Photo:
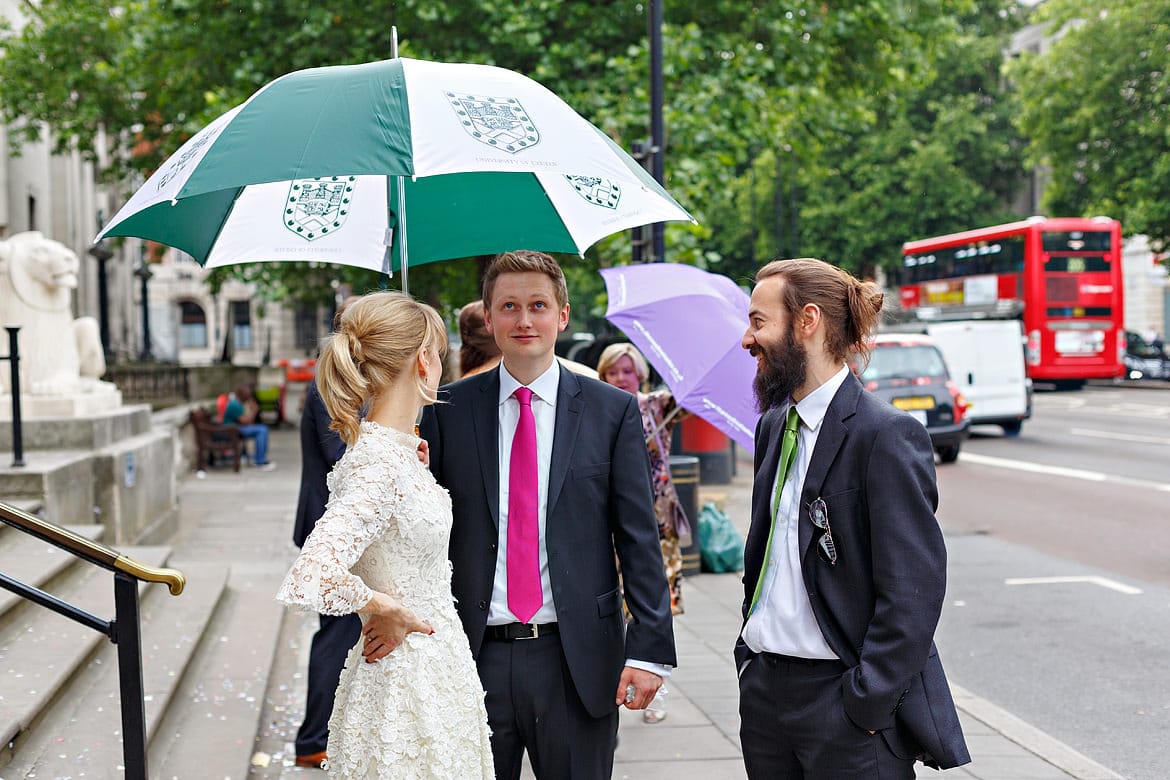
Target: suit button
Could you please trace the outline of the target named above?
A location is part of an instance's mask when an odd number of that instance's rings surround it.
[[[497,550],[497,544],[495,543],[491,543],[490,546],[490,550],[494,552],[495,551]]]
[[[487,602],[483,600],[482,600],[478,602],[478,605],[481,610],[486,610],[488,606]]]

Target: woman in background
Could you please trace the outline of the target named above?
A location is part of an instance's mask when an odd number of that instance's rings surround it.
[[[493,368],[500,362],[501,352],[492,334],[486,329],[483,300],[475,300],[461,307],[458,319],[461,342],[459,353],[459,363],[460,377],[467,377]]]
[[[669,461],[670,447],[674,425],[687,414],[678,407],[669,389],[642,392],[650,372],[643,355],[629,342],[611,344],[601,354],[597,367],[598,378],[637,396],[650,461],[655,510],[666,577],[670,590],[672,614],[683,613],[681,594],[682,566],[680,536],[690,536],[690,525],[683,509],[671,476]],[[666,718],[664,685],[643,713],[644,722],[657,723]]]

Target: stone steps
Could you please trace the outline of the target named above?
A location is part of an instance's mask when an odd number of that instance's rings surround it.
[[[73,698],[63,692],[100,646],[109,642],[104,635],[52,611],[31,603],[17,605],[0,635],[0,665],[6,672],[6,683],[0,694],[0,743],[7,745],[6,751],[19,750],[21,744],[57,698]],[[113,574],[77,559],[54,583],[53,595],[97,616],[108,617],[113,615]],[[129,548],[125,553],[147,565],[162,566],[169,554],[169,548]],[[6,757],[0,752],[0,763]]]
[[[123,768],[117,646],[105,641],[82,668],[77,668],[68,684],[68,695],[59,697],[41,717],[35,732],[21,744],[13,761],[1,771],[20,777],[61,778],[79,776],[81,771],[99,776]],[[175,695],[225,591],[228,569],[214,564],[187,568],[187,587],[179,597],[172,597],[163,585],[144,585],[140,603],[142,633],[143,685],[148,746],[168,709],[174,704]],[[148,747],[148,769],[152,752]],[[152,776],[163,776],[152,770]]]
[[[73,532],[109,545],[145,565],[171,567],[185,574],[185,590],[172,597],[164,584],[142,584],[140,598],[148,771],[151,778],[249,778],[258,749],[272,758],[274,771],[291,765],[286,724],[274,730],[271,697],[291,700],[290,711],[304,690],[287,682],[306,662],[303,652],[291,647],[286,610],[273,598],[293,555],[287,540],[300,472],[291,468],[272,472],[214,473],[182,482],[181,511],[175,529],[158,540],[136,537],[137,546],[116,542],[118,525],[103,511],[101,524],[68,526]],[[36,778],[124,777],[117,647],[102,634],[0,588],[0,780]],[[0,523],[0,572],[37,587],[102,618],[113,617],[113,574]],[[136,458],[137,491],[151,493],[168,489]],[[272,439],[297,447],[295,431],[278,431]],[[55,521],[51,507],[20,506]],[[276,662],[289,667],[283,677],[271,677]],[[146,527],[160,514],[145,509]],[[125,488],[125,469],[118,474],[118,490]],[[270,741],[258,748],[261,735]]]
[[[12,578],[34,587],[48,591],[51,583],[60,575],[77,563],[76,558],[65,551],[6,525],[0,523],[0,571]],[[21,612],[18,608],[25,604],[25,599],[5,589],[0,591],[0,629]],[[66,526],[68,530],[92,541],[101,541],[105,529],[98,525]]]
[[[152,777],[190,777],[192,767],[199,767],[202,778],[246,778],[256,749],[256,736],[264,730],[262,719],[270,675],[276,654],[289,652],[279,641],[287,612],[273,598],[278,582],[259,588],[241,586],[235,571],[217,613],[205,631],[203,642],[157,732],[150,747]]]

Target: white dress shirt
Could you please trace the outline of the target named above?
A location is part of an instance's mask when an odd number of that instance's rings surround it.
[[[529,622],[535,624],[556,622],[557,617],[552,595],[546,547],[546,521],[548,488],[555,423],[555,403],[559,386],[559,362],[553,361],[550,367],[528,386],[533,392],[531,403],[536,431],[538,482],[538,536],[540,575],[543,604]],[[500,379],[498,440],[499,500],[499,541],[492,595],[487,621],[488,626],[519,622],[507,605],[507,539],[511,446],[519,419],[519,403],[513,394],[521,385],[501,363],[499,369]]]
[[[827,408],[847,376],[848,368],[843,366],[836,374],[795,405],[800,420],[796,458],[783,486],[775,486],[775,474],[768,506],[775,501],[775,490],[781,490],[769,558],[762,571],[763,583],[758,603],[746,622],[742,635],[745,642],[754,652],[767,652],[812,659],[834,659],[838,657],[828,646],[818,625],[810,604],[801,569],[799,535],[800,501],[803,485]]]

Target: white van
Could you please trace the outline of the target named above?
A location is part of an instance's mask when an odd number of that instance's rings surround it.
[[[961,321],[924,323],[924,330],[935,340],[947,363],[952,379],[970,404],[967,415],[972,425],[987,424],[1000,425],[1007,436],[1019,435],[1023,421],[1031,416],[1032,384],[1026,373],[1022,327],[1018,320],[965,320]]]

